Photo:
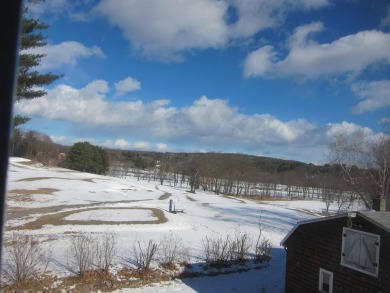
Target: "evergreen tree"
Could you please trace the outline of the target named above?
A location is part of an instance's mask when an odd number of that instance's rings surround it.
[[[23,14],[19,59],[19,63],[17,80],[16,101],[27,99],[28,100],[44,96],[47,91],[37,88],[50,84],[62,76],[53,74],[51,72],[43,74],[33,69],[33,68],[38,66],[41,62],[42,58],[46,56],[46,54],[31,53],[29,50],[47,45],[46,39],[47,37],[43,35],[41,31],[47,29],[48,25],[41,23],[38,18],[28,18],[28,10],[26,7]]]
[[[32,53],[28,50],[43,46],[47,44],[45,41],[46,37],[40,32],[47,29],[48,25],[41,23],[38,18],[28,18],[28,9],[25,7],[23,14],[21,28],[21,36],[19,52],[19,62],[17,79],[16,98],[16,102],[23,100],[30,100],[44,96],[47,92],[41,88],[50,84],[62,76],[50,73],[43,74],[33,69],[41,63],[41,59],[47,55],[43,54]],[[31,118],[25,116],[17,115],[14,118],[14,127],[11,152],[14,153],[14,146],[18,144],[18,140],[21,133],[20,126],[28,122]],[[31,3],[35,3],[40,1],[28,1]]]
[[[97,174],[103,174],[107,172],[109,166],[108,161],[108,157],[106,152],[103,148],[93,145],[88,142],[76,142],[71,148],[64,162],[64,166],[70,169],[86,172]]]

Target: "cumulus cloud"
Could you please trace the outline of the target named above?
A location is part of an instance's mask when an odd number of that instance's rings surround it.
[[[244,62],[244,76],[247,77],[266,76],[273,73],[274,64],[273,61],[275,60],[276,52],[274,52],[272,46],[268,45],[256,50],[248,54],[248,55]]]
[[[157,0],[106,0],[101,2],[94,8],[93,12],[108,19],[112,25],[119,27],[123,32],[124,37],[130,42],[135,51],[148,58],[164,61],[179,61],[183,59],[183,52],[194,50],[210,48],[221,48],[238,39],[251,37],[262,30],[282,24],[288,13],[293,11],[302,10],[318,9],[329,5],[328,0],[282,0],[278,1],[258,0],[170,0],[161,1]],[[238,17],[232,20],[232,13]]]
[[[114,84],[116,92],[115,96],[121,96],[127,93],[141,89],[141,83],[137,80],[131,77],[128,77]]]
[[[226,43],[227,35],[227,28],[224,21],[224,16],[227,10],[227,5],[224,1],[202,0],[195,1],[189,0],[167,0],[163,1],[149,0],[138,1],[136,0],[108,0],[100,2],[93,11],[108,18],[112,24],[122,29],[124,37],[130,41],[135,50],[140,52],[146,57],[164,60],[179,60],[182,58],[179,52],[185,50],[211,48],[217,48]]]
[[[324,28],[323,24],[319,22],[315,22],[310,24],[298,27],[290,37],[288,41],[288,55],[283,59],[277,58],[278,54],[274,47],[268,46],[263,47],[249,54],[244,63],[244,75],[247,77],[265,77],[297,75],[309,78],[315,78],[324,75],[342,74],[346,73],[359,74],[370,66],[379,62],[383,62],[390,63],[390,33],[375,30],[363,31],[340,38],[330,43],[318,43],[312,38],[312,34],[321,32]]]
[[[137,141],[161,141],[162,144],[156,147],[166,148],[162,143],[183,141],[194,145],[215,147],[229,145],[246,148],[254,148],[267,144],[299,143],[307,135],[314,130],[315,126],[305,120],[298,120],[283,121],[269,114],[260,114],[248,115],[242,114],[238,108],[231,107],[226,99],[213,99],[203,96],[196,100],[190,105],[180,108],[171,106],[169,100],[156,100],[146,104],[142,100],[132,101],[110,101],[104,95],[110,91],[107,81],[97,80],[83,88],[79,89],[64,85],[60,85],[48,91],[47,96],[30,101],[24,100],[15,105],[16,112],[30,116],[37,116],[48,119],[65,121],[88,133],[96,132],[123,137],[129,136],[137,138]],[[117,147],[125,146],[127,142],[119,139],[116,143]]]
[[[330,138],[338,134],[339,133],[344,133],[348,135],[358,132],[362,132],[366,137],[373,137],[376,135],[370,128],[361,126],[356,124],[344,121],[340,123],[329,123],[327,126],[326,132],[326,136]]]
[[[122,30],[124,38],[128,40],[134,50],[146,58],[167,62],[184,60],[184,52],[212,48],[216,49],[225,47],[235,40],[252,37],[259,32],[265,29],[280,26],[289,13],[296,11],[319,9],[329,5],[329,0],[280,0],[276,1],[260,0],[168,0],[161,1],[157,0],[107,0],[99,1],[97,5],[88,11],[86,10],[95,2],[75,2],[69,3],[63,0],[54,0],[46,4],[39,3],[30,7],[30,11],[38,15],[48,12],[58,17],[62,14],[66,14],[74,21],[87,21],[95,15],[104,17],[114,26],[118,27]]]
[[[76,65],[78,60],[82,58],[88,58],[92,57],[107,58],[103,52],[99,47],[95,46],[89,48],[78,42],[72,41],[67,41],[57,44],[48,44],[43,47],[38,47],[33,49],[25,50],[26,53],[31,53],[46,54],[46,56],[42,59],[40,65],[36,68],[39,70],[48,70],[60,67],[64,65],[68,66],[72,66]]]
[[[283,23],[285,18],[288,13],[299,10],[299,11],[323,8],[329,4],[328,0],[318,0],[314,1],[306,0],[285,0],[279,1],[257,0],[232,0],[227,2],[231,4],[230,8],[236,10],[238,17],[237,21],[229,25],[229,35],[231,39],[246,37],[250,37],[264,29],[277,26]]]
[[[352,108],[353,112],[358,114],[366,112],[370,112],[386,107],[390,107],[390,80],[383,80],[379,81],[367,82],[366,81],[355,83],[351,87],[353,92],[360,97],[362,101]]]

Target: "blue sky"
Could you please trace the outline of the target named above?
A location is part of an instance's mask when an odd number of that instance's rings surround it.
[[[88,140],[92,143],[113,148],[158,151],[206,151],[235,152],[297,160],[316,163],[325,163],[330,139],[337,131],[352,132],[358,130],[373,138],[382,132],[383,123],[390,120],[390,5],[389,1],[281,0],[276,1],[256,0],[84,0],[76,1],[53,0],[29,7],[31,14],[50,26],[44,33],[49,44],[37,51],[46,54],[37,70],[65,75],[45,89],[49,93],[43,98],[16,103],[14,111],[34,118],[24,127],[47,133],[56,142],[70,145],[75,142]]]

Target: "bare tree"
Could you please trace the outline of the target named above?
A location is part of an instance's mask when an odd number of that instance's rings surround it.
[[[385,134],[380,135],[374,138],[370,138],[367,134],[362,131],[356,131],[350,134],[343,132],[338,132],[333,138],[330,148],[330,158],[333,163],[337,163],[342,169],[345,181],[350,185],[367,207],[371,206],[372,198],[379,197],[389,199],[390,183],[390,136]]]
[[[261,261],[266,260],[272,257],[272,246],[269,240],[262,235],[264,228],[262,221],[262,217],[260,214],[260,217],[258,225],[258,236],[255,245],[255,260],[257,261]]]

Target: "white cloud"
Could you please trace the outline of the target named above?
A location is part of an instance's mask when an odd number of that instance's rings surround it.
[[[107,18],[111,24],[120,28],[123,32],[124,37],[130,42],[135,51],[148,58],[164,61],[179,61],[183,59],[183,52],[199,49],[214,48],[221,48],[226,46],[232,41],[242,38],[248,38],[267,28],[278,26],[284,22],[287,14],[293,11],[302,10],[318,9],[329,5],[328,0],[280,0],[276,1],[260,0],[168,0],[161,1],[157,0],[106,0],[101,2],[94,8],[94,12]],[[238,19],[229,20],[232,16],[233,10]]]
[[[383,62],[390,63],[390,34],[375,30],[366,31],[362,31],[355,34],[346,36],[329,43],[318,44],[310,35],[324,30],[322,23],[316,22],[308,25],[301,26],[297,28],[289,39],[288,44],[289,53],[284,59],[276,60],[277,53],[275,49],[269,46],[263,47],[249,54],[244,63],[244,76],[249,77],[259,76],[263,77],[296,75],[310,78],[314,78],[324,75],[342,74],[347,73],[358,74],[370,66],[379,62]]]
[[[38,98],[33,101],[21,101],[15,104],[16,113],[46,119],[63,121],[72,126],[75,133],[94,135],[112,137],[117,139],[101,142],[85,138],[92,143],[114,148],[165,151],[171,150],[174,145],[176,150],[184,145],[188,148],[195,149],[234,151],[261,154],[268,152],[272,156],[299,159],[304,161],[317,160],[327,152],[329,140],[333,135],[342,130],[348,133],[362,131],[370,136],[375,136],[374,132],[369,128],[346,122],[329,124],[325,127],[319,127],[303,119],[284,121],[269,114],[260,114],[246,115],[240,112],[239,108],[230,106],[227,100],[219,99],[213,99],[203,96],[196,100],[190,105],[180,108],[170,105],[170,100],[156,100],[146,104],[142,100],[132,101],[126,101],[108,100],[104,95],[109,92],[109,86],[106,81],[98,80],[80,89],[73,88],[69,86],[61,85],[49,91],[46,97]],[[68,141],[64,136],[52,140],[60,142]]]
[[[146,141],[143,141],[131,142],[125,139],[121,138],[114,141],[109,140],[105,142],[105,146],[110,148],[114,148],[131,150],[138,149],[136,150],[152,151],[156,151],[160,152],[164,151],[168,151],[169,149],[167,145],[163,143],[158,143],[154,145]]]
[[[387,7],[385,11],[385,15],[382,17],[381,21],[381,25],[382,27],[386,27],[390,26],[390,5],[388,6]]]
[[[276,52],[274,52],[272,46],[268,46],[260,47],[259,49],[248,54],[247,58],[245,59],[244,66],[244,76],[247,77],[266,76],[273,73],[273,66],[274,68],[273,60],[275,60]]]
[[[114,142],[114,146],[121,149],[124,149],[130,146],[130,144],[127,140],[123,139],[119,139]]]
[[[106,58],[103,52],[99,47],[95,46],[89,48],[78,42],[72,41],[69,41],[58,44],[48,44],[43,47],[38,47],[30,50],[26,50],[23,52],[32,53],[46,54],[37,68],[39,70],[47,70],[60,67],[64,65],[69,66],[74,66],[80,58],[88,58],[93,57]]]
[[[157,145],[156,143],[156,149],[161,152],[166,151],[168,150],[168,146],[167,145],[162,143],[158,143]]]
[[[115,85],[116,93],[115,95],[117,96],[121,96],[127,93],[141,89],[141,83],[137,80],[131,77],[127,77],[127,78],[120,81],[114,84]]]
[[[231,0],[228,1],[237,12],[238,16],[238,20],[234,23],[230,25],[230,38],[250,37],[264,29],[278,26],[283,23],[286,16],[289,12],[322,8],[330,4],[327,0],[318,0],[314,1],[308,0],[279,0],[275,1],[263,0]]]
[[[358,132],[362,132],[366,137],[373,137],[376,135],[370,128],[361,126],[356,124],[344,121],[340,123],[329,123],[327,126],[326,135],[330,138],[334,137],[336,134],[340,133],[344,133],[348,135]]]
[[[54,14],[58,14],[63,13],[63,12],[67,7],[69,3],[65,0],[53,0],[49,1],[44,1],[36,3],[30,3],[27,1],[25,1],[28,6],[29,12],[33,13],[34,14],[40,15],[47,11],[49,11]]]
[[[127,102],[119,101],[110,101],[104,96],[109,90],[108,82],[100,80],[92,83],[81,89],[60,85],[48,91],[47,96],[29,101],[23,100],[15,105],[15,112],[30,116],[37,116],[49,119],[65,121],[74,125],[76,129],[85,133],[99,133],[119,137],[128,136],[141,141],[159,140],[163,144],[156,146],[164,148],[163,143],[180,141],[200,146],[207,146],[214,147],[226,145],[254,148],[267,144],[298,143],[310,132],[316,127],[304,120],[299,120],[282,121],[268,114],[244,115],[236,108],[230,106],[227,100],[217,99],[210,99],[204,96],[195,101],[186,107],[178,108],[169,105],[170,100],[157,100],[146,104],[140,100]],[[119,140],[115,142],[118,147],[127,145],[125,140]]]
[[[227,39],[227,28],[224,22],[224,16],[227,9],[226,3],[222,1],[204,0],[167,0],[163,1],[149,0],[137,1],[139,0],[106,0],[99,3],[95,8],[95,12],[107,17],[112,24],[119,27],[123,30],[124,37],[130,41],[134,49],[140,52],[146,57],[164,60],[180,60],[182,57],[179,52],[185,50],[211,48],[218,48],[225,44]]]
[[[353,92],[363,100],[354,107],[352,108],[353,112],[358,114],[366,112],[370,112],[386,107],[390,107],[390,80],[383,80],[379,81],[367,82],[362,82],[354,83],[351,87]]]

